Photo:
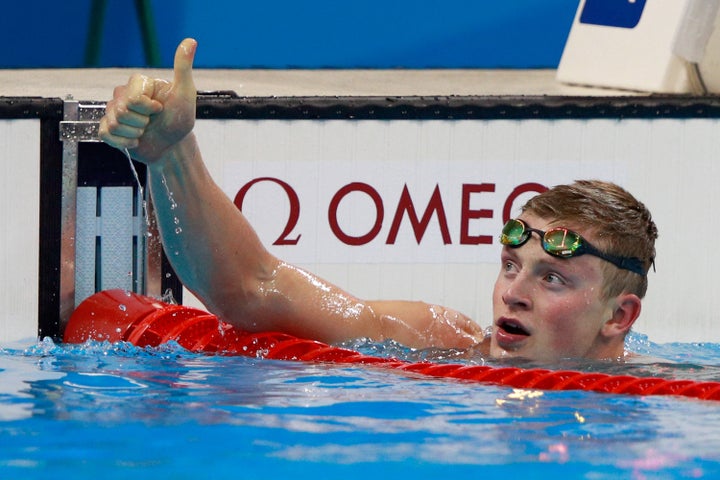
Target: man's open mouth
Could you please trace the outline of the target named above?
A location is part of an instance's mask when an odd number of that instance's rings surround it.
[[[512,335],[518,335],[529,336],[530,334],[524,327],[517,322],[511,320],[503,319],[498,323],[498,327],[505,332]]]

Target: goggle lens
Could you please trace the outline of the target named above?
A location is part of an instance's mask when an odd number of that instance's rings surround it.
[[[519,246],[525,243],[529,237],[530,233],[522,222],[511,218],[504,226],[501,233],[500,242],[504,245],[513,246]]]
[[[555,228],[546,232],[543,236],[543,249],[550,254],[560,257],[566,258],[571,257],[577,254],[583,244],[582,237],[578,234],[564,228]]]

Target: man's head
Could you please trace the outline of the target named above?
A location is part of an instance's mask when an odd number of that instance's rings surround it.
[[[596,246],[606,253],[622,257],[640,259],[646,272],[651,268],[655,257],[655,241],[659,233],[648,209],[626,190],[613,183],[594,180],[582,180],[566,185],[560,185],[530,199],[523,208],[522,212],[547,219],[558,225],[571,224],[586,236],[591,235]],[[640,298],[644,297],[648,287],[647,276],[642,276],[625,269],[620,269],[605,261],[603,266],[604,280],[603,291],[607,299],[624,292],[634,293]]]
[[[502,268],[494,290],[494,320],[491,353],[496,356],[518,356],[536,359],[554,359],[566,357],[582,357],[603,358],[623,355],[624,338],[640,312],[640,300],[648,289],[646,276],[618,266],[595,255],[582,255],[569,258],[552,257],[542,249],[539,235],[533,234],[519,247],[504,247]],[[529,228],[545,231],[555,227],[563,227],[578,233],[605,256],[639,259],[637,267],[645,273],[654,262],[657,230],[646,207],[621,187],[611,183],[598,181],[579,181],[572,184],[557,186],[531,199],[523,208],[520,218]]]

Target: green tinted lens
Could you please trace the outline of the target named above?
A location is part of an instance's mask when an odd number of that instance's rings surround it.
[[[577,254],[583,245],[583,241],[579,234],[564,228],[556,228],[547,231],[543,237],[543,249],[550,254],[560,257],[571,257]]]
[[[530,234],[530,231],[526,230],[525,225],[520,221],[511,218],[505,225],[501,233],[500,241],[503,245],[512,246],[518,246],[523,244],[527,239]]]

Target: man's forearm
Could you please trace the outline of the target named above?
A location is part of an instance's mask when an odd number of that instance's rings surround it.
[[[223,316],[230,310],[235,311],[250,301],[248,297],[255,289],[254,282],[271,274],[273,259],[262,245],[254,231],[236,207],[212,179],[204,164],[194,134],[190,133],[160,161],[151,164],[149,177],[151,193],[166,254],[184,285],[192,291],[213,311]]]

